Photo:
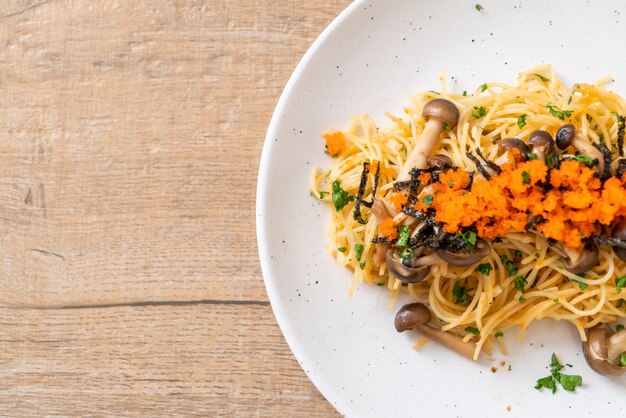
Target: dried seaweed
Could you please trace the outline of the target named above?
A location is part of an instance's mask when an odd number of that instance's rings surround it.
[[[476,148],[475,151],[480,158],[484,161],[488,168],[489,168],[498,174],[500,174],[502,171],[500,167],[492,161],[484,157],[484,156],[479,148]]]
[[[624,143],[625,121],[625,117],[621,115],[617,115],[618,128],[617,141],[618,151],[620,156],[624,156]]]
[[[600,175],[601,180],[605,180],[611,177],[611,167],[612,155],[610,149],[603,143],[592,143],[592,145],[602,153],[604,166],[602,171]]]
[[[471,151],[467,153],[468,158],[474,162],[478,171],[488,180],[490,180],[491,176],[485,168],[481,163],[479,159],[478,159]]]
[[[355,198],[355,206],[353,218],[363,225],[367,222],[362,218],[361,209],[360,205],[362,205],[368,208],[371,208],[373,204],[380,176],[380,164],[377,165],[377,169],[375,175],[372,193],[372,197],[371,201],[363,200],[363,196],[365,192],[369,170],[370,163],[364,162],[357,194]]]

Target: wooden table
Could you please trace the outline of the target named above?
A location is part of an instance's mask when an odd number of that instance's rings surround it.
[[[330,0],[311,3],[295,0],[186,0],[3,0],[0,9],[0,368],[0,416],[65,415],[333,416],[337,414],[311,384],[288,349],[268,302],[260,272],[255,235],[255,189],[259,156],[271,112],[288,77],[309,44],[350,1]]]

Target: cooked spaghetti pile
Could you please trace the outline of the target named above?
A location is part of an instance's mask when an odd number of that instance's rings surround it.
[[[312,170],[311,196],[330,203],[330,252],[339,262],[354,271],[354,286],[364,282],[387,287],[394,303],[401,292],[406,292],[416,301],[428,307],[434,317],[430,328],[450,333],[470,345],[474,360],[483,351],[491,352],[494,339],[506,353],[502,337],[507,329],[519,326],[521,338],[531,321],[544,318],[565,319],[576,326],[584,342],[587,329],[626,316],[626,213],[626,162],[623,142],[626,101],[606,88],[608,77],[593,84],[578,83],[567,89],[556,77],[551,66],[541,66],[519,74],[516,84],[484,83],[473,94],[448,92],[443,77],[441,91],[415,94],[403,117],[388,115],[394,124],[380,130],[369,116],[356,116],[347,131],[332,130],[323,134],[327,153],[332,159],[329,171]]]

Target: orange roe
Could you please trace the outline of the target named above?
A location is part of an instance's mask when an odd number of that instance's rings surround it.
[[[329,155],[333,157],[337,155],[344,149],[345,145],[345,138],[343,132],[335,130],[331,130],[321,135],[326,140],[326,148]]]
[[[398,236],[397,229],[393,222],[392,218],[388,217],[379,225],[379,235],[386,237],[391,241],[395,240]]]
[[[389,199],[396,209],[396,210],[401,211],[403,206],[408,202],[408,196],[405,194],[400,192],[396,192],[391,195]]]
[[[537,230],[547,237],[552,238],[571,248],[582,247],[582,238],[588,237],[596,231],[598,224],[609,225],[617,218],[626,216],[626,175],[621,178],[612,177],[602,185],[592,169],[576,161],[563,161],[559,169],[552,170],[550,177],[551,190],[544,192],[540,183],[547,181],[547,166],[541,160],[532,160],[517,164],[513,162],[502,165],[502,173],[488,180],[476,179],[469,190],[464,190],[469,181],[469,174],[460,170],[442,173],[438,182],[431,185],[432,204],[423,194],[414,209],[424,211],[430,208],[436,210],[435,219],[444,224],[444,230],[449,233],[459,232],[463,227],[475,226],[479,236],[488,239],[501,237],[512,231],[525,233],[525,227],[529,220],[539,215],[545,220],[536,226]]]

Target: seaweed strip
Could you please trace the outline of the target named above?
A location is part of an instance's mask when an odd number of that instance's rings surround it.
[[[357,194],[355,200],[355,205],[353,218],[361,224],[366,224],[365,220],[363,220],[362,215],[360,210],[360,206],[363,202],[363,197],[367,183],[367,178],[368,170],[370,163],[366,162],[363,162],[363,170],[362,170],[360,182]]]
[[[626,159],[622,158],[617,161],[618,162],[618,166],[616,170],[616,173],[618,177],[621,177],[624,172],[626,172]]]
[[[391,242],[387,237],[381,236],[382,237],[378,237],[371,240],[372,243],[382,243],[391,244]]]
[[[477,157],[473,155],[471,151],[467,153],[468,158],[474,162],[478,171],[488,180],[492,179],[491,178],[491,175],[490,175]]]
[[[595,142],[591,144],[602,153],[604,166],[602,172],[600,175],[601,180],[605,180],[611,176],[611,167],[612,155],[610,149],[603,143],[595,143]]]
[[[476,147],[475,151],[480,158],[484,161],[489,168],[498,174],[500,174],[502,171],[500,167],[492,161],[485,158],[480,149]]]
[[[618,132],[617,136],[618,150],[620,156],[624,156],[624,144],[625,122],[625,117],[620,115],[619,114],[617,118],[618,120]]]
[[[534,216],[529,220],[525,226],[526,231],[530,230],[534,230],[534,227],[545,220],[544,219],[542,216]]]

